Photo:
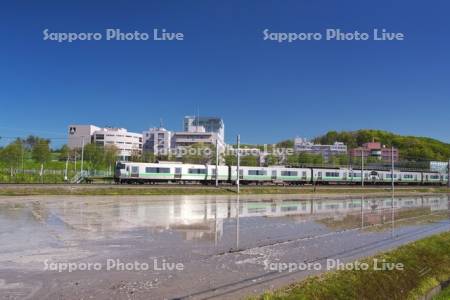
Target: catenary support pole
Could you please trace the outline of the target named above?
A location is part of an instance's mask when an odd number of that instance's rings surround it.
[[[450,187],[450,158],[448,162],[447,178],[447,185],[449,189]]]
[[[362,148],[361,150],[361,184],[363,188],[364,186],[364,152]]]
[[[216,137],[216,146],[215,144],[216,150],[216,160],[215,164],[216,162],[215,171],[215,186],[217,187],[219,186],[218,173],[219,156],[218,145],[218,140]]]
[[[237,191],[238,195],[240,192],[240,135],[238,135],[237,138],[237,180],[236,178]]]
[[[392,147],[391,150],[391,177],[392,191],[394,192],[395,185],[394,176],[394,170],[395,166],[394,157],[394,147]]]
[[[393,239],[395,236],[395,207],[394,203],[395,193],[395,179],[394,174],[395,172],[394,167],[395,169],[394,152],[394,147],[392,147],[391,150],[391,178],[392,190],[391,209],[391,216],[392,224],[391,235]]]
[[[84,148],[85,144],[84,135],[82,138],[82,144],[81,159],[81,176],[82,176],[84,169],[83,171],[84,157]]]

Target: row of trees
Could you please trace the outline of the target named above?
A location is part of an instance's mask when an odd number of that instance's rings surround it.
[[[35,162],[39,164],[42,172],[46,163],[51,159],[50,140],[32,136],[27,137],[29,138],[23,139],[19,138],[9,144],[5,147],[0,150],[0,163],[2,163],[10,169],[11,176],[15,173],[20,169],[23,169],[24,162],[30,156]]]
[[[324,144],[331,144],[337,141],[344,142],[350,148],[354,148],[360,146],[365,143],[370,142],[374,140],[389,147],[393,146],[399,149],[401,158],[405,160],[414,161],[434,160],[441,161],[447,161],[450,157],[450,144],[444,143],[438,140],[424,137],[406,136],[398,135],[390,132],[378,130],[360,130],[356,131],[343,131],[341,132],[331,131],[315,139],[314,142]]]

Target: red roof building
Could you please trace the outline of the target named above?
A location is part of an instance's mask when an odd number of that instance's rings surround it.
[[[350,154],[352,158],[360,158],[363,154],[365,158],[370,157],[374,157],[384,162],[391,162],[392,154],[394,158],[394,162],[398,162],[399,158],[399,152],[397,148],[393,148],[387,147],[378,142],[370,142],[365,144],[361,147],[355,148],[350,150]]]

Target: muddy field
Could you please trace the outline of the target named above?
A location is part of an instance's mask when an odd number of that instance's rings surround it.
[[[445,194],[425,195],[416,194],[396,197],[354,196],[325,196],[317,197],[312,195],[218,196],[47,196],[0,197],[0,299],[210,299],[236,299],[278,287],[311,274],[326,271],[329,260],[347,262],[436,233],[450,230],[449,209],[449,196]],[[323,268],[299,269],[309,264]],[[291,263],[291,270],[276,269]]]

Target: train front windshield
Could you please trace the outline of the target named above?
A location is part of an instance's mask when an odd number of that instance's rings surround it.
[[[126,168],[125,164],[118,162],[117,164],[116,162],[115,173],[116,176],[120,176],[120,170],[124,169]]]

